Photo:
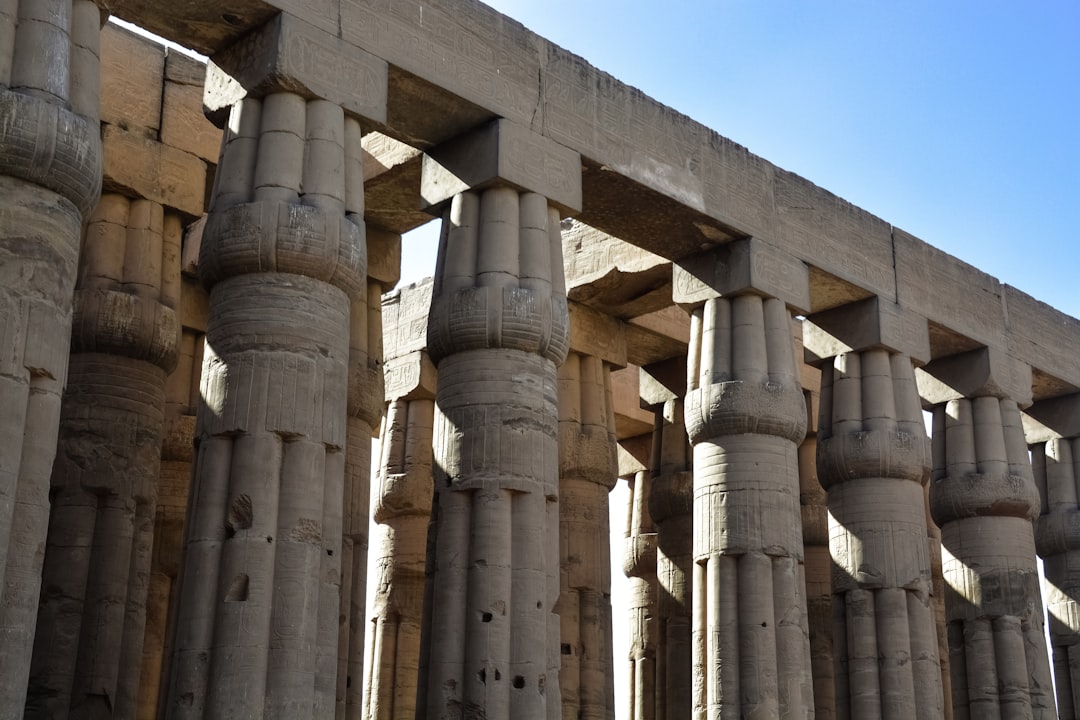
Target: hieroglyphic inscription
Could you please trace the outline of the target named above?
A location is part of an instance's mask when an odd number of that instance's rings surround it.
[[[427,319],[431,304],[433,284],[430,278],[418,283],[409,285],[385,296],[383,300],[383,329],[384,357],[387,362],[395,358],[402,357],[412,352],[425,349],[426,345]]]

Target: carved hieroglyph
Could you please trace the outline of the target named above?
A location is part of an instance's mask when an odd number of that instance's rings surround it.
[[[553,720],[562,714],[558,689],[559,619],[553,612],[559,595],[559,533],[556,369],[568,350],[568,323],[562,267],[558,211],[541,195],[498,186],[479,192],[466,191],[455,195],[444,219],[435,289],[428,329],[428,349],[440,372],[435,419],[435,485],[433,591],[426,687],[421,688],[420,709],[429,720],[474,716]]]
[[[359,124],[335,104],[278,91],[261,99],[247,98],[233,108],[218,171],[214,199],[201,248],[199,272],[211,295],[197,433],[198,449],[190,502],[176,639],[166,717],[327,718],[335,715],[337,685],[351,302],[363,296],[366,268]]]
[[[49,512],[49,479],[56,450],[61,392],[67,377],[72,305],[82,222],[96,205],[101,185],[101,144],[98,125],[100,11],[95,3],[87,0],[16,0],[4,3],[0,16],[0,229],[0,523],[0,709],[23,708],[30,665]]]
[[[612,625],[610,592],[611,576],[608,496],[617,479],[616,444],[609,369],[599,357],[571,352],[558,371],[559,448],[560,594],[556,609],[561,623],[559,687],[562,698],[562,717],[614,718],[614,697],[611,642]]]
[[[28,716],[61,717],[110,712],[124,718],[135,716],[142,651],[160,462],[166,375],[176,364],[180,330],[176,313],[180,291],[180,221],[155,202],[105,194],[86,228],[75,295],[71,361],[61,416],[58,451],[52,474],[52,505],[27,709]]]
[[[1036,559],[1033,523],[1040,506],[1016,400],[985,395],[954,400],[934,408],[933,435],[934,466],[930,496],[933,515],[941,529],[950,658],[952,704],[956,719],[1007,716],[1055,718],[1054,702],[1044,636],[1044,618]]]
[[[881,349],[841,354],[823,368],[817,460],[819,478],[828,495],[830,549],[833,565],[832,594],[837,718],[920,718],[938,720],[944,713],[931,587],[923,486],[929,475],[929,440],[926,435],[911,361],[906,355]]]

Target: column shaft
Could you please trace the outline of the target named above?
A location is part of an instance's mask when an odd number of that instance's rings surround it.
[[[753,295],[708,300],[693,314],[691,336],[693,361],[689,363],[686,415],[687,431],[694,448],[694,672],[705,680],[694,693],[694,718],[737,717],[758,713],[777,718],[809,717],[813,711],[799,491],[797,448],[806,431],[805,405],[795,369],[789,314],[782,301]]]
[[[652,720],[656,719],[658,670],[657,655],[659,618],[657,564],[657,533],[649,511],[651,470],[637,472],[630,482],[630,493],[625,536],[624,571],[628,578],[628,601],[630,620],[629,684],[627,700],[630,720]],[[658,445],[659,427],[654,433],[654,446]]]
[[[7,2],[6,28],[0,50],[0,197],[5,198],[0,214],[0,364],[0,407],[5,408],[0,423],[0,714],[21,714],[27,690],[49,512],[49,480],[56,449],[62,390],[67,377],[72,308],[81,225],[96,204],[101,184],[101,146],[98,125],[98,44],[101,17],[96,3],[85,0]]]
[[[948,626],[953,709],[955,718],[1025,717],[1050,718],[1055,716],[1045,641],[1043,611],[1035,553],[1035,540],[1032,522],[1037,515],[1039,503],[1016,401],[986,396],[951,401],[934,409],[935,464],[931,489],[931,509],[941,529]]]
[[[944,712],[933,610],[923,484],[929,476],[929,440],[924,430],[912,363],[907,356],[878,349],[842,354],[823,369],[818,444],[818,475],[828,494],[830,552],[834,569],[832,585],[838,718],[942,718]]]

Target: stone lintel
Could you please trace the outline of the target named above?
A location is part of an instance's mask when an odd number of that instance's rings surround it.
[[[229,109],[246,96],[260,97],[277,92],[292,92],[311,99],[323,99],[341,106],[350,114],[380,125],[385,123],[387,115],[388,67],[385,61],[329,33],[286,13],[281,13],[272,20],[216,54],[208,64],[203,102],[206,114],[219,126],[223,126]]]
[[[184,274],[181,278],[181,287],[179,316],[183,328],[188,328],[202,333],[206,333],[209,313],[209,295],[198,278]]]
[[[383,336],[384,358],[387,362],[393,358],[402,357],[414,351],[425,350],[427,342],[427,320],[432,298],[432,279],[428,278],[420,282],[407,285],[384,295],[382,301]]]
[[[1058,438],[1069,438],[1080,437],[1080,393],[1067,395],[1035,402],[1025,410],[1022,416],[1026,439],[1029,444],[1044,442]]]
[[[621,368],[627,366],[627,351],[626,334],[622,322],[610,316],[578,303],[568,302],[570,325],[570,351],[595,356],[610,365]]]
[[[924,365],[931,360],[928,322],[926,318],[876,296],[808,316],[803,325],[803,340],[806,362],[815,365],[841,354],[879,348],[908,355],[916,365]]]
[[[956,399],[988,396],[1013,399],[1022,408],[1032,404],[1032,367],[996,348],[985,347],[934,360],[915,372],[920,396],[927,408]]]
[[[401,399],[409,400],[418,399],[434,399],[437,388],[437,369],[425,351],[416,350],[405,355],[388,360],[384,363],[384,382],[385,400],[389,402]]]
[[[143,198],[177,210],[193,218],[201,217],[205,206],[208,165],[199,157],[136,132],[130,132],[117,125],[103,124],[102,129],[103,169],[103,188],[107,191]]]
[[[421,182],[421,201],[427,208],[436,208],[463,191],[482,189],[500,184],[543,195],[565,215],[577,214],[582,208],[581,158],[578,153],[509,120],[498,119],[429,150],[424,157]]]
[[[615,418],[616,436],[620,439],[651,432],[654,424],[654,415],[639,405],[639,371],[637,367],[629,366],[625,368],[611,371],[609,380],[611,389],[613,410]]]
[[[745,238],[696,254],[676,263],[673,269],[673,301],[684,306],[695,307],[710,299],[749,293],[778,298],[799,314],[805,314],[810,306],[808,266],[797,258],[756,238]]]
[[[651,450],[653,442],[652,433],[650,432],[641,435],[620,439],[617,446],[618,478],[631,478],[638,472],[644,471],[649,468]]]
[[[639,377],[639,395],[642,408],[653,408],[666,402],[680,399],[685,396],[687,377],[685,357],[678,357],[655,363],[640,368]]]
[[[367,271],[368,277],[382,284],[382,291],[386,292],[395,286],[400,280],[400,273],[402,246],[401,235],[367,223],[366,230],[367,256],[368,262]]]

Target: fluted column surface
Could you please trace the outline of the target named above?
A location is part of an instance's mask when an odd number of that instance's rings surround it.
[[[423,607],[428,528],[432,501],[432,444],[434,401],[428,398],[395,399],[389,405],[381,436],[381,457],[374,517],[376,524],[376,558],[373,633],[369,641],[370,650],[365,693],[365,720],[409,720],[415,716]]]
[[[1059,438],[1032,447],[1033,470],[1041,501],[1041,513],[1036,526],[1036,549],[1043,560],[1047,589],[1047,603],[1058,716],[1059,720],[1074,720],[1080,716],[1080,507],[1078,489],[1080,481],[1080,438]]]
[[[49,512],[49,479],[55,455],[62,393],[67,376],[73,292],[82,223],[97,202],[101,184],[101,146],[98,125],[100,9],[90,0],[8,0],[0,10],[0,198],[0,316],[0,440],[0,714],[18,715],[22,712],[29,674]]]
[[[657,630],[659,623],[657,561],[657,533],[649,511],[651,470],[638,471],[630,481],[623,567],[628,580],[628,611],[630,618],[629,683],[626,705],[629,709],[628,717],[632,720],[655,720],[657,705]],[[654,447],[659,443],[654,431]]]
[[[237,104],[230,117],[199,259],[200,276],[211,292],[197,432],[198,447],[187,523],[181,591],[166,718],[330,718],[336,713],[337,682],[350,347],[350,303],[363,293],[366,264],[359,124],[334,104],[283,92]]]
[[[429,720],[466,717],[558,718],[562,712],[558,689],[559,619],[553,612],[559,593],[558,437],[556,367],[567,357],[568,327],[558,214],[542,196],[496,186],[481,193],[467,192],[455,196],[444,222],[428,336],[428,349],[440,372],[435,417],[435,485],[433,590],[426,686],[421,689],[420,706]]]
[[[687,433],[694,448],[694,680],[694,718],[754,717],[809,718],[813,713],[797,453],[806,431],[806,410],[794,360],[789,314],[782,301],[750,294],[709,300],[693,314],[686,408]]]
[[[830,549],[834,569],[832,581],[836,680],[836,718],[940,719],[943,715],[943,699],[933,610],[923,484],[928,480],[930,467],[929,447],[911,362],[906,355],[876,349],[842,354],[823,369],[817,459],[819,478],[828,495]]]
[[[798,450],[800,482],[800,499],[803,529],[808,620],[808,627],[816,720],[833,720],[836,716],[836,699],[833,640],[832,591],[831,587],[832,563],[829,546],[829,525],[825,491],[819,482],[817,468],[817,435],[808,435]]]
[[[1032,522],[1038,515],[1039,501],[1016,401],[983,396],[952,401],[934,409],[934,468],[930,493],[932,514],[941,528],[954,718],[959,720],[1006,717],[1050,718],[1055,717]]]
[[[608,496],[617,479],[616,443],[609,370],[598,357],[571,352],[558,371],[559,452],[560,592],[557,608],[561,623],[561,666],[559,677],[563,717],[577,717],[587,720],[602,720],[614,718],[614,703],[610,584],[610,542]]]

